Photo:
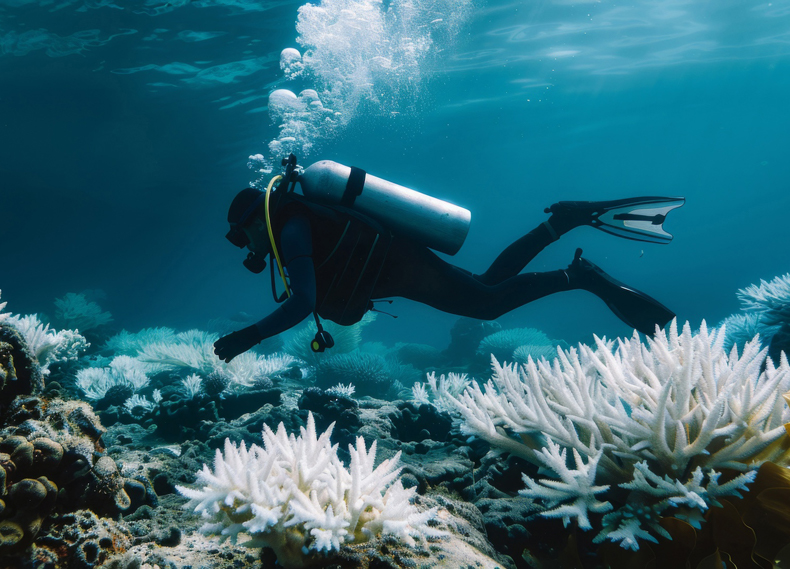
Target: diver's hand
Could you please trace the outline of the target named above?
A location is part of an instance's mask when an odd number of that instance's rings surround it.
[[[247,351],[264,339],[257,327],[253,325],[225,336],[217,340],[214,344],[214,352],[219,358],[227,363],[240,354]]]

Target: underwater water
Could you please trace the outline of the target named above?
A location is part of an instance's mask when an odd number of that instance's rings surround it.
[[[627,5],[604,2],[393,2],[389,8],[404,15],[387,29],[369,26],[347,40],[316,24],[298,32],[299,2],[64,2],[5,2],[0,7],[2,98],[3,289],[20,313],[47,311],[53,298],[87,289],[103,289],[106,306],[121,327],[132,329],[154,325],[199,326],[209,319],[242,311],[263,315],[272,308],[267,279],[253,277],[241,265],[242,255],[224,240],[226,207],[237,191],[259,176],[247,167],[248,155],[266,155],[281,126],[267,111],[268,94],[276,88],[335,88],[331,104],[344,114],[336,127],[304,132],[302,164],[325,158],[357,165],[376,175],[462,205],[473,212],[467,243],[452,261],[472,271],[482,272],[502,248],[545,219],[542,209],[561,199],[604,199],[641,195],[685,195],[687,204],[672,214],[665,228],[676,237],[669,246],[631,243],[582,227],[549,248],[529,267],[536,271],[566,267],[576,246],[614,276],[655,296],[685,320],[717,322],[736,308],[735,289],[786,272],[788,181],[788,6],[784,3],[639,2]],[[509,326],[530,324],[572,341],[629,333],[600,302],[579,292],[547,298],[502,317]],[[382,317],[376,333],[393,342],[407,334],[441,344],[454,318],[398,300],[396,321]],[[287,81],[278,64],[281,50],[306,46],[336,71],[312,68],[310,77]],[[358,5],[381,15],[390,2],[333,2],[334,19]],[[402,69],[395,75],[382,71],[366,54],[380,51]]]
[[[171,358],[150,347],[156,341],[207,345],[206,336],[175,339],[175,333],[197,328],[218,335],[260,319],[275,309],[268,272],[255,276],[241,264],[246,254],[225,241],[227,208],[238,191],[252,184],[262,189],[290,151],[304,167],[323,158],[362,168],[371,174],[470,209],[472,225],[461,251],[445,260],[481,274],[501,250],[548,218],[543,209],[560,200],[603,200],[642,195],[685,196],[686,204],[670,214],[663,227],[675,237],[670,244],[638,243],[581,226],[541,252],[525,270],[539,272],[566,268],[577,248],[612,276],[660,300],[696,331],[704,320],[711,328],[742,309],[737,290],[789,273],[790,213],[790,0],[756,1],[637,0],[625,3],[606,0],[315,0],[0,0],[0,313],[36,314],[59,330],[56,300],[77,292],[113,316],[88,334],[94,360],[68,364],[52,359],[53,377],[94,406],[106,393],[90,396],[77,380],[77,368],[108,368],[114,356],[147,357],[147,375],[173,372]],[[363,328],[369,363],[345,362],[321,373],[321,361],[269,363],[290,372],[273,385],[295,400],[302,376],[325,373],[324,388],[362,376],[352,366],[376,368],[398,343],[425,344],[444,351],[457,317],[405,299],[398,299]],[[633,331],[592,294],[572,290],[542,298],[497,318],[501,330],[534,328],[544,333],[528,345],[594,345],[594,337],[629,337]],[[369,373],[397,375],[404,390],[442,367],[407,363]],[[128,348],[116,335],[154,327],[173,329],[147,347]],[[178,367],[178,382],[189,393],[187,368],[208,382],[211,365],[202,360]],[[105,424],[128,423],[143,412],[141,404],[100,418]],[[445,368],[486,377],[487,357]],[[225,434],[204,431],[199,438],[213,449],[194,460],[209,460]],[[258,389],[258,380],[235,369],[231,383]],[[787,322],[787,310],[770,323],[772,335]],[[356,384],[357,395],[379,396],[375,389]],[[276,343],[258,348],[262,358],[281,348]],[[341,447],[353,442],[353,427],[347,427]],[[391,402],[410,398],[394,390]],[[175,434],[160,444],[180,444]]]

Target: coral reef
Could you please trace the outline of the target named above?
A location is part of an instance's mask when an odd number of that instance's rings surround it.
[[[335,354],[321,359],[315,369],[315,385],[320,388],[327,389],[340,383],[350,383],[354,385],[358,396],[385,397],[395,389],[403,385],[412,385],[419,377],[419,373],[412,367],[401,364],[397,361],[380,355],[357,351],[347,353]]]
[[[736,292],[741,304],[742,313],[732,315],[724,319],[718,326],[726,330],[725,345],[728,350],[734,345],[741,347],[747,342],[753,340],[759,336],[763,344],[770,347],[769,355],[773,360],[778,361],[782,352],[790,350],[790,279],[790,273],[769,281],[761,280],[759,285],[751,285]]]
[[[18,395],[26,395],[41,392],[44,387],[43,377],[40,370],[37,358],[29,349],[22,335],[11,325],[0,322],[0,410],[7,405]]]
[[[317,331],[316,323],[310,320],[301,328],[285,333],[283,351],[297,359],[305,362],[311,366],[316,366],[323,359],[332,355],[347,353],[358,349],[361,343],[361,333],[366,326],[375,320],[375,314],[367,312],[359,323],[349,326],[341,326],[329,321],[322,322],[323,328],[333,336],[334,345],[330,352],[318,353],[312,351],[310,344]]]
[[[755,470],[766,461],[782,461],[787,453],[785,425],[790,415],[781,394],[790,390],[790,368],[785,357],[776,368],[755,341],[746,345],[742,354],[723,350],[724,334],[720,331],[708,332],[704,324],[695,335],[687,324],[679,334],[675,322],[642,345],[638,336],[613,344],[597,338],[595,349],[581,344],[578,350],[561,351],[553,362],[531,360],[519,369],[494,362],[494,376],[482,387],[473,382],[460,396],[449,391],[447,382],[430,382],[435,398],[455,413],[462,432],[487,441],[494,449],[519,456],[555,477],[537,480],[525,475],[525,495],[540,501],[543,516],[557,516],[590,528],[589,513],[609,509],[597,496],[605,491],[626,504],[638,499],[660,514],[666,506],[693,516],[692,508],[703,513],[722,496],[737,496],[754,478]],[[616,526],[602,528],[602,535],[627,547],[636,547],[637,539],[651,532],[634,521],[610,516],[602,521]],[[576,459],[576,471],[567,467],[564,449],[571,449]],[[718,482],[722,470],[734,471],[725,485]]]
[[[777,277],[770,281],[761,280],[759,285],[751,285],[738,291],[737,295],[744,311],[758,314],[762,323],[767,326],[772,326],[790,322],[790,273]]]
[[[90,346],[84,337],[76,330],[65,330],[57,331],[49,328],[49,324],[43,324],[36,314],[23,316],[13,315],[5,319],[6,325],[12,325],[23,337],[29,350],[35,355],[42,375],[49,375],[49,365],[58,364],[65,364],[77,360],[80,354]]]
[[[350,447],[351,462],[347,471],[337,457],[336,448],[330,444],[331,427],[319,436],[311,414],[299,437],[288,436],[282,423],[276,433],[265,425],[263,433],[264,446],[237,446],[226,440],[224,452],[217,450],[213,472],[206,466],[198,474],[199,490],[178,486],[178,492],[190,499],[189,506],[209,520],[200,530],[208,534],[219,534],[235,542],[241,532],[250,535],[249,545],[272,548],[280,564],[287,568],[303,567],[325,563],[326,555],[340,551],[344,544],[364,542],[374,535],[390,534],[413,546],[416,538],[439,535],[428,523],[438,512],[434,509],[421,512],[411,503],[415,490],[406,490],[398,479],[397,456],[384,461],[375,468],[376,442],[368,450],[362,438],[357,439],[356,448]]]

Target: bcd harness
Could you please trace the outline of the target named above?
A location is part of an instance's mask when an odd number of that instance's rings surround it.
[[[287,161],[285,174],[273,178],[267,186],[265,202],[265,216],[273,260],[270,271],[274,299],[278,304],[291,296],[287,273],[284,269],[275,241],[272,220],[272,214],[279,210],[289,201],[298,202],[320,218],[329,220],[343,228],[340,236],[328,255],[322,259],[315,260],[317,294],[314,314],[318,332],[310,344],[313,352],[322,352],[335,344],[331,336],[322,326],[318,315],[342,325],[350,325],[359,321],[367,311],[373,309],[372,295],[387,256],[392,240],[392,234],[378,222],[352,209],[354,201],[361,192],[364,185],[366,173],[362,169],[352,168],[340,206],[316,204],[293,192],[296,177],[294,170],[296,159],[291,155]],[[275,261],[285,289],[281,295],[277,296],[274,269]],[[274,206],[269,205],[272,189],[277,182],[279,196]]]

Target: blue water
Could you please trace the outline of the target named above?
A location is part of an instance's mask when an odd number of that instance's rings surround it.
[[[56,296],[100,288],[117,327],[133,330],[148,326],[201,327],[210,319],[243,311],[262,316],[273,309],[267,274],[255,277],[240,265],[244,255],[225,241],[227,206],[236,192],[261,175],[246,167],[251,154],[272,161],[267,145],[278,137],[280,123],[269,116],[268,95],[276,88],[325,90],[340,81],[323,105],[343,112],[332,127],[319,128],[297,143],[303,163],[329,158],[468,207],[474,215],[465,247],[451,261],[473,271],[483,271],[502,248],[545,219],[543,208],[560,199],[606,199],[642,194],[686,196],[687,206],[673,212],[665,227],[676,239],[667,246],[627,242],[588,228],[578,229],[550,247],[529,266],[536,271],[565,267],[576,247],[614,276],[655,296],[687,321],[716,323],[738,309],[736,289],[789,271],[790,149],[790,1],[740,2],[641,1],[624,4],[609,2],[324,2],[331,23],[344,25],[343,5],[390,22],[382,31],[363,25],[356,35],[331,36],[331,29],[296,29],[302,3],[261,0],[142,1],[76,0],[1,0],[0,5],[0,288],[14,313],[51,312]],[[501,317],[503,327],[531,326],[572,342],[630,333],[599,300],[581,291],[546,298]],[[401,299],[390,307],[400,318],[378,317],[365,339],[445,343],[455,317]],[[286,81],[278,63],[283,48],[309,49],[315,47],[312,74]],[[369,56],[378,50],[398,69],[387,72]],[[343,65],[353,65],[371,75],[345,75]],[[406,57],[410,43],[421,40],[423,52]]]

